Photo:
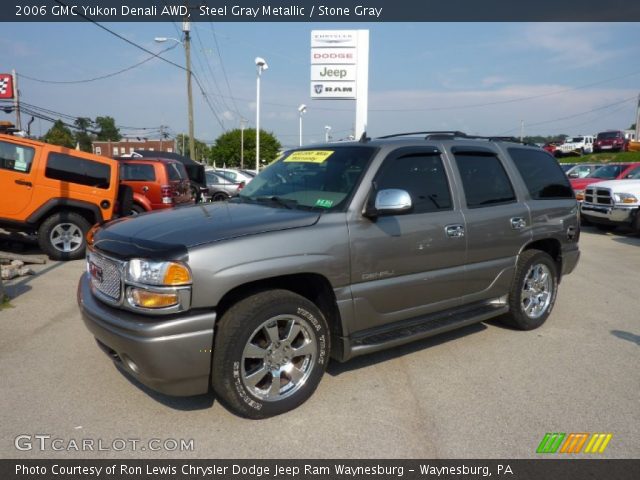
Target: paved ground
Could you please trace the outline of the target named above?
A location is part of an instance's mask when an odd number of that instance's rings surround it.
[[[0,458],[173,457],[244,458],[435,458],[460,457],[465,458],[532,457],[545,432],[613,432],[605,457],[639,458],[640,450],[640,238],[622,234],[603,234],[588,228],[582,232],[582,259],[576,272],[563,280],[553,315],[544,327],[532,332],[516,332],[492,323],[476,325],[447,335],[342,364],[332,363],[316,394],[299,409],[283,416],[258,422],[240,419],[227,411],[210,395],[184,399],[167,397],[150,392],[121,374],[97,347],[81,321],[75,301],[75,288],[84,263],[48,263],[37,277],[28,278],[9,288],[14,308],[0,311],[0,412]],[[17,451],[13,441],[19,434],[47,434],[64,440],[99,439],[111,447],[113,439],[194,439],[194,452],[89,452]]]

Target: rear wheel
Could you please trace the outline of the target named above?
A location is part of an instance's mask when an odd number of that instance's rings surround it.
[[[71,212],[59,212],[52,215],[41,224],[38,230],[38,240],[40,248],[52,259],[57,260],[72,260],[84,257],[86,244],[85,236],[90,227],[89,222],[83,217],[77,213]]]
[[[137,204],[133,204],[131,208],[130,214],[131,216],[135,216],[146,212],[146,210],[141,206]]]
[[[215,202],[216,201],[223,201],[228,200],[229,196],[224,193],[220,192],[219,192],[217,193],[216,193],[212,196],[211,201]]]
[[[531,330],[539,327],[546,321],[554,305],[557,292],[557,270],[556,265],[552,258],[545,252],[533,249],[525,251],[521,254],[517,264],[516,271],[509,297],[509,303],[510,311],[504,318],[505,323],[522,330]]]
[[[212,383],[217,396],[230,410],[244,417],[255,419],[265,418],[283,413],[299,406],[312,395],[324,373],[327,364],[330,349],[327,323],[319,309],[306,298],[286,290],[274,290],[257,293],[242,300],[230,308],[223,316],[216,330],[212,374]]]

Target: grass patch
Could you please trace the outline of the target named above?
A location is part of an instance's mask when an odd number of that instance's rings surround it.
[[[2,310],[8,308],[13,308],[13,307],[10,303],[10,297],[9,297],[6,295],[4,295],[3,298],[0,298],[0,310]]]
[[[564,156],[558,159],[560,163],[627,163],[640,162],[640,151],[633,151],[629,152],[602,152],[584,155],[585,156]]]

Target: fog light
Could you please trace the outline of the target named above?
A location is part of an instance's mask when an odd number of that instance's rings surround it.
[[[163,293],[132,287],[127,289],[127,299],[132,306],[152,309],[169,307],[177,305],[179,302],[178,294],[174,292]]]

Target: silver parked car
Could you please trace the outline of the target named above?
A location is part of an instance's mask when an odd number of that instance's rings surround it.
[[[239,194],[242,189],[246,184],[242,181],[235,181],[216,171],[208,170],[205,174],[208,193],[207,200],[212,201],[221,201],[226,200]]]
[[[213,389],[223,404],[241,416],[258,419],[280,414],[303,404],[319,385],[330,358],[341,361],[497,317],[517,329],[530,330],[541,326],[552,312],[561,278],[574,270],[579,258],[579,208],[568,180],[554,157],[538,148],[492,138],[471,137],[459,132],[421,133],[327,144],[291,150],[263,171],[232,200],[110,222],[91,231],[87,270],[79,282],[78,299],[84,322],[103,348],[126,372],[153,389],[172,395],[195,395]]]

